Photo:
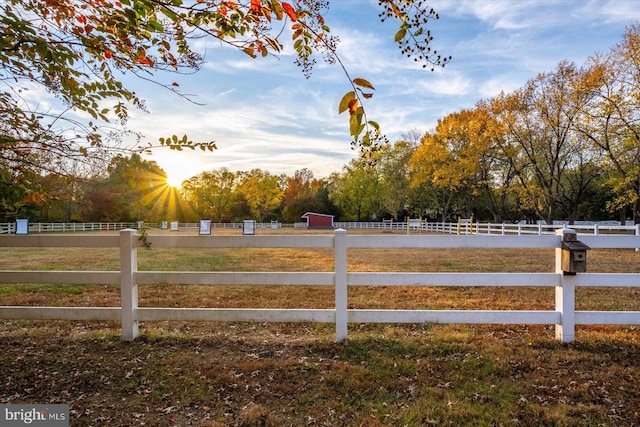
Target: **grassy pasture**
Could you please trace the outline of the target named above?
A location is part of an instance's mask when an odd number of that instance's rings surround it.
[[[636,425],[640,423],[640,387],[636,381],[640,373],[640,329],[636,327],[577,327],[576,342],[568,345],[555,341],[552,326],[416,325],[350,325],[348,343],[335,344],[333,325],[175,322],[143,323],[141,337],[132,344],[120,341],[118,325],[108,322],[0,321],[0,403],[65,403],[71,406],[73,426],[103,425],[126,426],[275,426],[328,425],[333,426],[520,425]],[[350,271],[416,271],[553,272],[554,250],[397,250],[348,250]],[[351,308],[482,309],[554,309],[553,289],[515,288],[422,288],[368,287],[348,290]],[[139,270],[238,271],[332,271],[334,254],[329,250],[247,249],[174,250],[139,250]],[[333,302],[333,290],[327,287],[157,286],[140,286],[140,306],[193,307],[253,307],[330,308]],[[0,305],[116,306],[119,302],[119,289],[115,286],[0,284]],[[31,269],[116,270],[119,258],[117,249],[0,249],[0,269]],[[576,299],[580,310],[640,310],[639,290],[626,288],[578,289]],[[640,254],[630,250],[591,250],[587,268],[593,272],[640,272]],[[258,234],[277,232],[258,229]]]

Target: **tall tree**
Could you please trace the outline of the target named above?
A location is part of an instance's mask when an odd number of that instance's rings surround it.
[[[317,190],[317,184],[312,171],[307,168],[294,171],[294,177],[284,177],[284,189],[283,200],[286,206],[298,199],[302,199],[312,197]]]
[[[250,209],[251,215],[259,222],[275,217],[276,210],[280,207],[283,197],[283,193],[278,181],[278,177],[260,169],[254,169],[250,171],[242,173],[238,187],[238,192],[243,195],[246,202]]]
[[[177,196],[166,183],[166,173],[153,161],[144,160],[140,155],[135,153],[128,157],[122,156],[116,156],[110,164],[105,178],[94,183],[87,197],[89,204],[87,208],[91,220],[98,221],[122,221],[161,220],[167,212],[162,209],[156,213],[157,218],[150,217],[151,212],[160,207],[169,207],[178,208]]]
[[[342,210],[342,220],[352,220],[359,221],[377,219],[381,218],[383,204],[382,203],[378,174],[376,170],[367,159],[358,158],[353,160],[347,165],[343,169],[342,173],[335,173],[330,177],[331,187],[329,194],[330,199]]]
[[[622,42],[615,46],[606,56],[595,56],[592,60],[589,77],[596,96],[586,111],[585,118],[580,124],[579,129],[583,138],[589,141],[604,154],[603,167],[609,177],[609,185],[614,191],[615,196],[608,202],[608,208],[612,211],[620,211],[624,219],[624,213],[630,206],[635,224],[640,222],[640,64],[640,25],[637,24],[627,28]]]
[[[235,210],[240,201],[240,195],[237,190],[239,182],[239,174],[231,171],[226,168],[222,168],[217,170],[203,172],[191,178],[183,183],[183,190],[185,198],[190,202],[201,217],[210,217],[215,222],[221,222],[234,216]]]
[[[313,212],[328,213],[329,207],[326,202],[323,191],[326,187],[326,180],[315,179],[312,171],[306,168],[294,172],[294,177],[284,177],[284,187],[283,200],[282,221],[292,223],[298,222],[303,214],[310,211]]]
[[[414,197],[412,197],[413,190],[410,185],[410,177],[409,160],[415,149],[414,143],[403,140],[401,140],[391,145],[385,146],[379,152],[376,167],[379,171],[382,202],[383,208],[395,218],[404,220],[404,216],[409,215],[416,215],[421,216],[422,210],[413,205]]]
[[[472,110],[464,110],[450,115],[438,121],[435,131],[425,135],[410,159],[410,163],[412,170],[412,182],[415,187],[426,182],[430,185],[438,202],[437,208],[445,218],[453,208],[465,217],[470,217],[472,213],[472,200],[483,182],[491,172],[484,169],[488,166],[483,160],[487,155],[487,140],[484,136],[484,122],[478,119],[476,111]]]
[[[554,72],[540,74],[526,84],[524,88],[509,95],[503,95],[494,99],[494,111],[507,132],[500,148],[505,158],[509,160],[513,169],[519,180],[522,200],[542,219],[549,223],[553,220],[556,210],[560,208],[568,190],[567,181],[567,174],[583,154],[584,146],[575,134],[576,125],[581,118],[585,107],[592,97],[591,91],[585,90],[583,78],[585,74],[572,63],[561,62]],[[589,185],[589,179],[580,181],[585,185]]]
[[[512,194],[515,171],[509,160],[504,158],[504,153],[500,151],[499,147],[504,146],[505,130],[495,118],[491,110],[490,102],[482,101],[475,106],[472,128],[473,132],[472,139],[477,140],[479,154],[478,161],[478,180],[476,184],[479,192],[476,202],[478,211],[485,210],[489,212],[494,222],[501,222],[511,216],[518,217],[520,212],[514,207]]]

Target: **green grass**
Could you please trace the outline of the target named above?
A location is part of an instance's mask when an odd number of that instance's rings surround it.
[[[16,284],[18,285],[0,286],[0,295],[9,295],[22,292],[31,293],[41,293],[64,294],[82,294],[87,290],[87,286],[83,285],[59,284]]]

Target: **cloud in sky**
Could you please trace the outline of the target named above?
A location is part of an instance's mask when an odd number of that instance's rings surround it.
[[[334,1],[325,17],[333,33],[341,38],[339,52],[351,76],[367,78],[377,89],[366,106],[370,118],[378,121],[393,143],[404,133],[418,129],[424,132],[434,127],[438,119],[464,108],[471,108],[480,100],[519,88],[538,73],[553,70],[559,62],[566,59],[582,65],[591,54],[607,51],[622,39],[625,27],[640,20],[640,11],[635,0],[589,1],[470,0],[464,1],[435,0],[428,2],[441,16],[430,24],[435,49],[454,58],[446,68],[430,73],[401,55],[393,40],[397,24],[379,23],[377,1],[365,0]],[[348,118],[337,114],[339,99],[351,88],[340,68],[319,62],[311,79],[307,81],[293,63],[290,49],[278,58],[252,59],[219,43],[210,42],[201,46],[208,62],[198,74],[178,78],[182,91],[195,95],[200,107],[144,83],[135,89],[147,99],[151,114],[135,113],[128,126],[143,133],[151,142],[162,136],[187,133],[193,140],[215,140],[219,149],[212,153],[156,151],[153,157],[168,173],[189,177],[201,171],[225,166],[233,170],[264,169],[276,174],[292,175],[297,169],[310,168],[319,178],[338,170],[357,154],[349,146]]]

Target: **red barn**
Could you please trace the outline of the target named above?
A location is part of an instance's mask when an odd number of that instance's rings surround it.
[[[316,213],[308,212],[300,217],[307,220],[307,228],[333,228],[333,222],[334,216],[332,215]]]

